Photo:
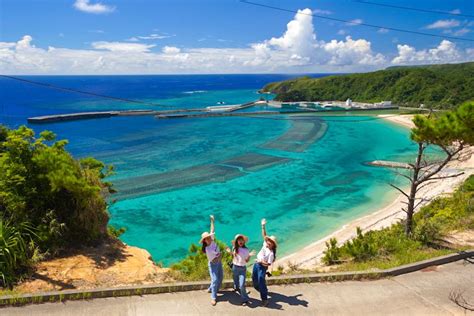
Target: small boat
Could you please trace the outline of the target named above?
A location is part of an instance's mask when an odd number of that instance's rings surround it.
[[[222,105],[226,103],[224,101],[220,101],[216,103],[219,105]]]

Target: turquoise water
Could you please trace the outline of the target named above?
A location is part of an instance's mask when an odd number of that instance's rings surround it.
[[[333,117],[317,118],[280,116],[260,118],[241,117],[159,120],[149,117],[121,117],[32,126],[36,131],[48,129],[69,140],[68,149],[77,157],[93,156],[115,166],[116,173],[111,179],[119,190],[110,209],[113,226],[128,228],[122,238],[126,243],[147,249],[155,259],[167,265],[185,256],[190,244],[198,241],[201,233],[209,229],[208,214],[215,214],[217,237],[228,243],[237,232],[250,236],[250,248],[260,247],[260,218],[268,219],[268,233],[277,235],[280,241],[279,256],[296,250],[333,231],[354,218],[372,212],[397,194],[388,186],[389,182],[400,184],[401,180],[385,169],[366,166],[366,162],[377,159],[401,160],[413,154],[414,148],[409,139],[408,131],[395,125],[368,117]],[[257,99],[256,90],[267,82],[283,79],[275,75],[230,76],[47,77],[40,80],[95,92],[149,101],[179,107],[198,107],[214,105],[221,100],[232,105]],[[26,116],[81,111],[150,108],[132,104],[111,102],[81,97],[67,97],[55,91],[47,93],[40,89],[2,82],[0,89],[5,100],[0,122],[15,127],[26,122]]]
[[[131,177],[158,170],[164,171],[205,164],[231,157],[247,152],[255,152],[290,158],[289,162],[277,165],[222,182],[205,184],[119,201],[110,208],[113,225],[126,227],[127,231],[122,238],[127,243],[145,248],[150,251],[155,260],[168,264],[185,255],[190,244],[197,242],[202,231],[208,230],[208,214],[214,214],[217,222],[216,227],[218,237],[228,243],[236,233],[244,233],[250,237],[250,246],[256,248],[260,245],[259,221],[263,217],[267,218],[269,233],[277,235],[280,240],[280,254],[288,253],[306,245],[339,227],[350,220],[375,209],[394,196],[387,183],[400,183],[400,179],[384,169],[365,166],[364,162],[377,159],[399,159],[412,150],[406,130],[379,120],[370,120],[354,123],[352,118],[340,118],[332,117],[324,136],[302,153],[262,149],[261,144],[276,138],[290,128],[291,121],[282,120],[235,118],[188,120],[173,126],[172,134],[183,136],[156,146],[149,142],[147,146],[154,147],[151,154],[147,148],[140,152],[133,149],[134,155],[118,155],[128,158],[122,163],[113,163],[122,169],[121,175],[133,181]],[[147,132],[148,137],[158,138],[170,130],[157,130],[153,136]],[[145,163],[139,172],[129,160]]]

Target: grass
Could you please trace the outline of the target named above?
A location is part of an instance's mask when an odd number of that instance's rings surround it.
[[[393,268],[399,266],[449,254],[464,250],[469,247],[449,244],[444,239],[452,233],[474,229],[474,175],[471,175],[450,197],[439,197],[423,208],[414,216],[414,233],[410,236],[405,235],[403,221],[381,230],[362,233],[361,229],[357,229],[357,237],[338,246],[337,240],[333,239],[328,242],[323,261],[327,265],[332,267],[331,271],[355,271]]]
[[[354,262],[356,261],[349,262],[336,266],[333,271],[343,272],[350,271],[364,271],[373,270],[377,269],[382,270],[393,268],[404,265],[437,257],[446,255],[452,253],[457,252],[457,250],[451,249],[437,249],[425,248],[427,249],[397,253],[389,257],[385,258],[379,258],[363,262]]]

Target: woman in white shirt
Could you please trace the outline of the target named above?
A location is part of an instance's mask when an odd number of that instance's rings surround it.
[[[218,246],[215,241],[214,216],[210,214],[210,232],[205,232],[201,234],[201,238],[200,242],[202,245],[202,250],[206,255],[208,259],[209,272],[211,279],[211,283],[209,289],[211,293],[211,303],[214,307],[216,305],[217,293],[222,283],[223,277],[223,271],[221,259],[222,258],[220,250]]]
[[[248,241],[248,237],[241,234],[237,234],[232,242],[233,244],[233,248],[231,252],[227,247],[227,251],[231,253],[233,257],[232,266],[234,285],[235,290],[240,292],[240,295],[242,299],[242,305],[248,305],[249,298],[245,286],[247,268],[246,265],[251,257],[256,253],[253,251],[249,252],[248,248],[245,246]]]
[[[254,288],[260,293],[262,301],[262,306],[268,306],[268,291],[265,278],[267,273],[268,268],[274,263],[276,256],[277,242],[277,238],[274,236],[267,236],[266,229],[265,230],[266,220],[264,219],[261,220],[262,236],[264,240],[263,245],[257,256],[256,262],[253,267],[252,278]]]

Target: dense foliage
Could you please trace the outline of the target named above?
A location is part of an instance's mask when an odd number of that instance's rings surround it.
[[[276,100],[285,101],[309,101],[344,100],[350,98],[355,101],[364,102],[379,102],[383,100],[389,100],[398,105],[413,106],[417,107],[421,104],[441,108],[451,108],[468,100],[474,99],[474,62],[469,63],[406,67],[394,67],[376,72],[330,76],[321,78],[312,78],[306,77],[268,84],[264,87],[263,91],[270,91],[277,94]]]
[[[188,255],[181,261],[172,265],[171,267],[171,271],[173,278],[180,280],[192,281],[199,280],[209,279],[208,259],[205,253],[203,253],[200,245],[192,244],[190,247]],[[223,256],[222,260],[225,278],[231,278],[232,273],[228,265],[228,263],[232,261],[232,256],[224,250],[228,247],[222,242],[216,241],[220,249]]]
[[[415,228],[413,238],[407,237],[404,232],[403,223],[399,223],[385,229],[363,233],[358,228],[356,237],[340,246],[337,245],[337,241],[333,239],[326,243],[327,249],[323,258],[323,262],[328,265],[341,263],[349,269],[366,268],[374,267],[385,268],[416,261],[443,252],[443,237],[455,230],[474,229],[474,176],[470,176],[460,188],[451,197],[440,197],[421,209],[414,217]]]
[[[76,160],[65,150],[66,140],[56,141],[53,133],[46,131],[36,138],[33,131],[23,126],[16,130],[10,130],[0,126],[0,279],[4,285],[9,285],[22,274],[39,255],[47,253],[53,254],[67,246],[77,246],[94,243],[107,236],[107,225],[109,218],[104,193],[111,191],[109,184],[102,180],[112,170],[99,161],[91,158]]]

